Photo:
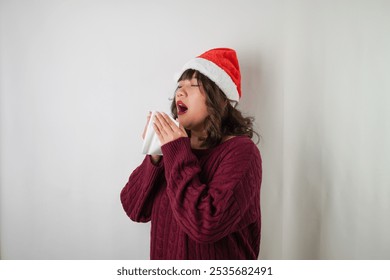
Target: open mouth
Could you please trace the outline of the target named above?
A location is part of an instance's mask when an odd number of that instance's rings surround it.
[[[177,114],[180,115],[181,115],[187,112],[188,108],[182,101],[179,101],[176,103],[177,107]]]

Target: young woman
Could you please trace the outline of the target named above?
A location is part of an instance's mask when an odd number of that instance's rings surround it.
[[[233,105],[238,102],[241,95],[239,66],[235,51],[231,49],[212,49],[185,64],[182,70],[171,108],[172,114],[180,122],[178,127],[165,113],[157,114],[153,126],[161,143],[163,156],[153,155],[146,156],[141,165],[134,170],[121,193],[121,202],[126,213],[134,222],[151,222],[151,236],[150,259],[257,259],[259,253],[261,225],[260,200],[260,189],[262,178],[262,163],[259,150],[251,139],[254,133],[251,118],[245,118]]]

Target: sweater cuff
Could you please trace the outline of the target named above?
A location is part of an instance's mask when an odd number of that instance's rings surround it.
[[[155,163],[154,163],[151,155],[146,155],[146,157],[153,166],[158,168],[163,166],[162,161],[163,163],[162,159],[162,156],[160,156],[159,160]]]
[[[164,170],[164,167],[163,160],[160,160],[158,163],[154,164],[150,155],[146,155],[141,165],[142,166],[144,166],[153,177],[158,175],[158,174]]]
[[[195,155],[193,154],[191,149],[190,138],[188,137],[181,137],[164,145],[161,147],[163,155],[164,160],[164,164],[167,166],[173,166],[173,165],[175,161],[186,162],[186,161],[196,159]]]

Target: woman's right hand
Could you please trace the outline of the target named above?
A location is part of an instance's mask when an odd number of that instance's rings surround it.
[[[142,138],[145,139],[146,132],[148,125],[150,121],[151,116],[151,112],[149,111],[147,118],[147,121],[142,134]],[[160,161],[161,157],[160,155],[150,155],[151,160],[153,164],[157,164]]]

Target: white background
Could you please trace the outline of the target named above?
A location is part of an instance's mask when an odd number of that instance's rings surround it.
[[[127,219],[119,200],[119,194],[131,172],[143,160],[141,136],[148,110],[168,110],[175,85],[174,75],[186,61],[213,47],[231,47],[237,50],[241,66],[243,95],[240,106],[245,115],[255,116],[257,128],[262,137],[259,147],[263,157],[263,179],[261,203],[263,214],[261,259],[390,259],[390,147],[390,52],[390,2],[385,0],[238,0],[194,1],[56,0],[0,0],[0,258],[5,259],[149,259],[149,224],[136,224]]]

